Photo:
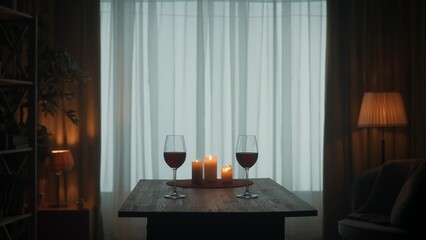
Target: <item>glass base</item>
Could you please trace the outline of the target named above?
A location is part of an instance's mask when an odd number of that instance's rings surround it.
[[[259,196],[250,192],[245,192],[243,194],[239,194],[238,193],[237,198],[249,199],[256,198]]]
[[[175,193],[164,195],[164,198],[169,199],[181,199],[186,197],[186,196],[182,194],[178,194],[176,191]]]

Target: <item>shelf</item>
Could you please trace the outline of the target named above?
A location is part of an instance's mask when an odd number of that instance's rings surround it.
[[[16,20],[23,19],[27,19],[29,20],[34,18],[30,15],[20,12],[17,11],[0,5],[0,20]]]
[[[32,148],[22,148],[20,149],[14,149],[4,150],[0,150],[0,155],[9,154],[22,153],[26,152],[30,152],[34,149]]]
[[[1,63],[0,82],[0,105],[2,109],[4,128],[1,139],[0,160],[0,175],[1,179],[0,202],[2,211],[0,219],[0,239],[9,239],[32,240],[37,239],[37,215],[36,211],[37,201],[37,153],[36,149],[37,135],[37,28],[37,17],[0,5],[0,36],[2,40],[0,44],[0,59]]]
[[[17,215],[13,216],[3,217],[0,222],[0,226],[5,226],[12,223],[28,218],[32,216],[33,215],[29,213],[27,214]]]
[[[11,87],[18,86],[26,85],[30,86],[33,85],[33,82],[28,81],[24,80],[20,80],[10,79],[0,78],[0,86],[4,87],[11,86]]]

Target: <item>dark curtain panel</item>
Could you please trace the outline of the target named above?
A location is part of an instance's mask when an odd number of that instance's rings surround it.
[[[412,120],[410,126],[412,135],[411,137],[412,141],[411,146],[413,157],[426,157],[426,112],[425,114],[426,102],[426,1],[419,0],[410,6],[410,20],[411,24],[410,29],[411,43],[410,41],[411,51],[411,90],[412,94],[411,99],[411,104],[410,108]]]
[[[86,202],[86,206],[93,207],[94,215],[92,226],[95,239],[102,239],[102,226],[99,215],[100,197],[100,8],[99,0],[23,0],[18,2],[18,10],[32,14],[37,14],[39,21],[39,42],[47,42],[68,53],[80,68],[88,72],[90,77],[86,83],[71,86],[71,90],[77,95],[74,102],[67,103],[69,108],[76,110],[79,120],[79,125],[75,126],[60,113],[53,117],[44,117],[39,114],[39,122],[48,127],[49,132],[53,133],[54,148],[59,149],[65,148],[71,149],[75,162],[74,168],[64,175],[65,190],[67,194],[66,199],[69,205],[75,205],[78,199],[83,198]],[[54,179],[51,173],[43,172],[42,165],[39,169],[40,178],[47,176],[48,180],[47,197],[46,201],[52,201],[55,197],[56,192]]]
[[[324,240],[340,239],[337,230],[337,222],[349,212],[349,192],[353,177],[365,170],[380,166],[380,130],[372,128],[357,128],[357,122],[363,93],[369,91],[396,91],[401,93],[407,109],[409,123],[407,127],[385,129],[386,159],[393,159],[426,156],[425,135],[425,118],[426,114],[425,103],[426,80],[425,75],[426,68],[425,61],[425,2],[416,0],[328,0],[326,87],[325,129],[324,150]]]
[[[69,52],[83,69],[89,72],[91,79],[84,84],[80,84],[75,90],[78,94],[78,100],[75,106],[79,113],[80,123],[78,127],[78,132],[75,143],[70,143],[76,145],[76,157],[79,161],[77,178],[78,186],[78,193],[79,197],[84,198],[89,204],[93,205],[94,215],[95,239],[102,239],[102,233],[99,215],[100,197],[100,104],[100,5],[98,0],[64,0],[60,1],[56,1],[54,19],[55,38],[57,43],[61,43],[63,48]]]

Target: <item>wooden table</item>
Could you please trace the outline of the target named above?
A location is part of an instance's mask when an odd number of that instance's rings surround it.
[[[285,233],[285,217],[292,217],[317,216],[317,210],[307,203],[271,179],[267,178],[251,179],[254,183],[250,187],[250,191],[259,195],[257,199],[239,199],[235,195],[244,191],[244,187],[230,188],[178,188],[178,192],[185,194],[187,198],[176,200],[164,199],[164,195],[172,191],[172,187],[166,184],[170,180],[140,180],[130,194],[118,212],[118,217],[142,217],[147,218],[147,239],[228,239],[284,239]]]

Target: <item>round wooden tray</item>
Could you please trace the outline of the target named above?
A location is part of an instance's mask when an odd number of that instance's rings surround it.
[[[177,187],[190,188],[229,188],[242,187],[246,186],[247,181],[244,179],[235,179],[230,183],[222,183],[220,179],[219,178],[216,182],[208,183],[204,182],[199,184],[194,184],[191,179],[186,179],[184,180],[176,180],[176,185]],[[173,186],[173,181],[168,181],[166,184],[170,186]],[[253,182],[249,180],[249,185],[253,185]]]

